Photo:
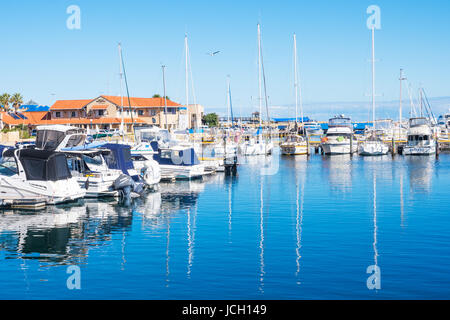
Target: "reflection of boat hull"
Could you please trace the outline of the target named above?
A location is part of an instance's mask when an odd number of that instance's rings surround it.
[[[335,143],[324,143],[322,144],[323,152],[328,155],[340,155],[345,154],[356,153],[357,151],[357,143],[354,143],[352,149],[349,142],[345,142],[341,143],[337,142]]]

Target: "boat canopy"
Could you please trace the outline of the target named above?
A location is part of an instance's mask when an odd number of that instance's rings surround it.
[[[154,154],[154,160],[158,162],[161,165],[170,165],[187,166],[191,166],[201,164],[193,148],[187,148],[185,149],[165,149],[159,150],[158,154]]]
[[[78,129],[71,129],[64,131],[58,130],[54,129],[42,129],[37,131],[36,142],[36,148],[43,150],[55,150],[64,140],[68,135],[72,135],[67,142],[65,147],[69,148],[81,145],[83,144],[86,138],[84,133]]]
[[[131,148],[129,145],[119,144],[105,144],[101,146],[111,151],[109,154],[105,155],[105,160],[107,164],[109,169],[117,169],[122,171],[123,173],[128,175],[128,170],[134,169],[133,162],[131,156]]]
[[[66,155],[58,152],[30,149],[23,149],[21,150],[11,149],[4,152],[4,157],[10,157],[17,154],[17,158],[23,166],[27,179],[31,181],[56,181],[68,179],[72,177],[68,167]]]

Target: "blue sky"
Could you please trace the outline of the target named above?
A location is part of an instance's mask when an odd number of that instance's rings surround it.
[[[162,92],[161,64],[167,65],[167,94],[174,100],[184,104],[184,72],[183,57],[184,33],[188,33],[190,41],[191,62],[197,102],[212,110],[219,110],[226,105],[226,75],[231,76],[235,113],[247,114],[257,108],[257,22],[261,22],[269,101],[278,114],[291,109],[294,102],[293,81],[293,32],[297,34],[301,78],[305,104],[322,102],[355,101],[370,104],[370,32],[366,26],[366,8],[373,3],[381,7],[382,29],[376,32],[377,90],[381,96],[379,100],[391,101],[398,98],[398,74],[401,66],[415,89],[422,83],[431,97],[450,96],[450,35],[450,1],[367,1],[363,0],[331,1],[196,1],[107,1],[99,0],[45,1],[20,0],[16,1],[2,1],[0,25],[2,44],[0,52],[0,92],[21,92],[26,99],[33,99],[43,104],[51,104],[56,99],[92,98],[102,94],[119,94],[117,42],[122,42],[131,96],[146,97]],[[66,29],[67,7],[74,4],[81,8],[81,30]],[[213,58],[205,53],[217,50],[222,52]]]

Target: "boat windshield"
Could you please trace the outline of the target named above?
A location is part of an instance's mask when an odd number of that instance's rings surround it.
[[[71,148],[79,146],[85,143],[86,136],[84,135],[75,134],[70,137],[65,148]]]
[[[57,131],[53,130],[42,130],[37,132],[36,143],[36,148],[44,150],[55,150],[58,146],[64,139],[66,135],[64,132]]]
[[[12,157],[4,157],[0,159],[0,175],[7,176],[12,176],[18,173],[17,164],[14,158]]]
[[[410,127],[412,127],[426,125],[428,124],[428,122],[426,118],[413,118],[415,119],[410,119]]]
[[[351,119],[349,118],[334,118],[329,120],[329,126],[333,126],[334,127],[339,126],[352,127]]]
[[[154,131],[141,131],[140,134],[140,138],[141,142],[147,142],[158,141],[156,142],[164,141],[168,141],[169,139],[169,132],[165,130],[161,130],[156,132]]]

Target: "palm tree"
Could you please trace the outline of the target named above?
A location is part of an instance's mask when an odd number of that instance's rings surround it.
[[[6,112],[9,107],[9,105],[11,97],[8,93],[5,93],[0,96],[0,104],[3,108]]]
[[[10,103],[11,103],[13,107],[15,112],[17,112],[17,110],[23,103],[23,97],[20,93],[16,93],[12,95],[10,99]]]

